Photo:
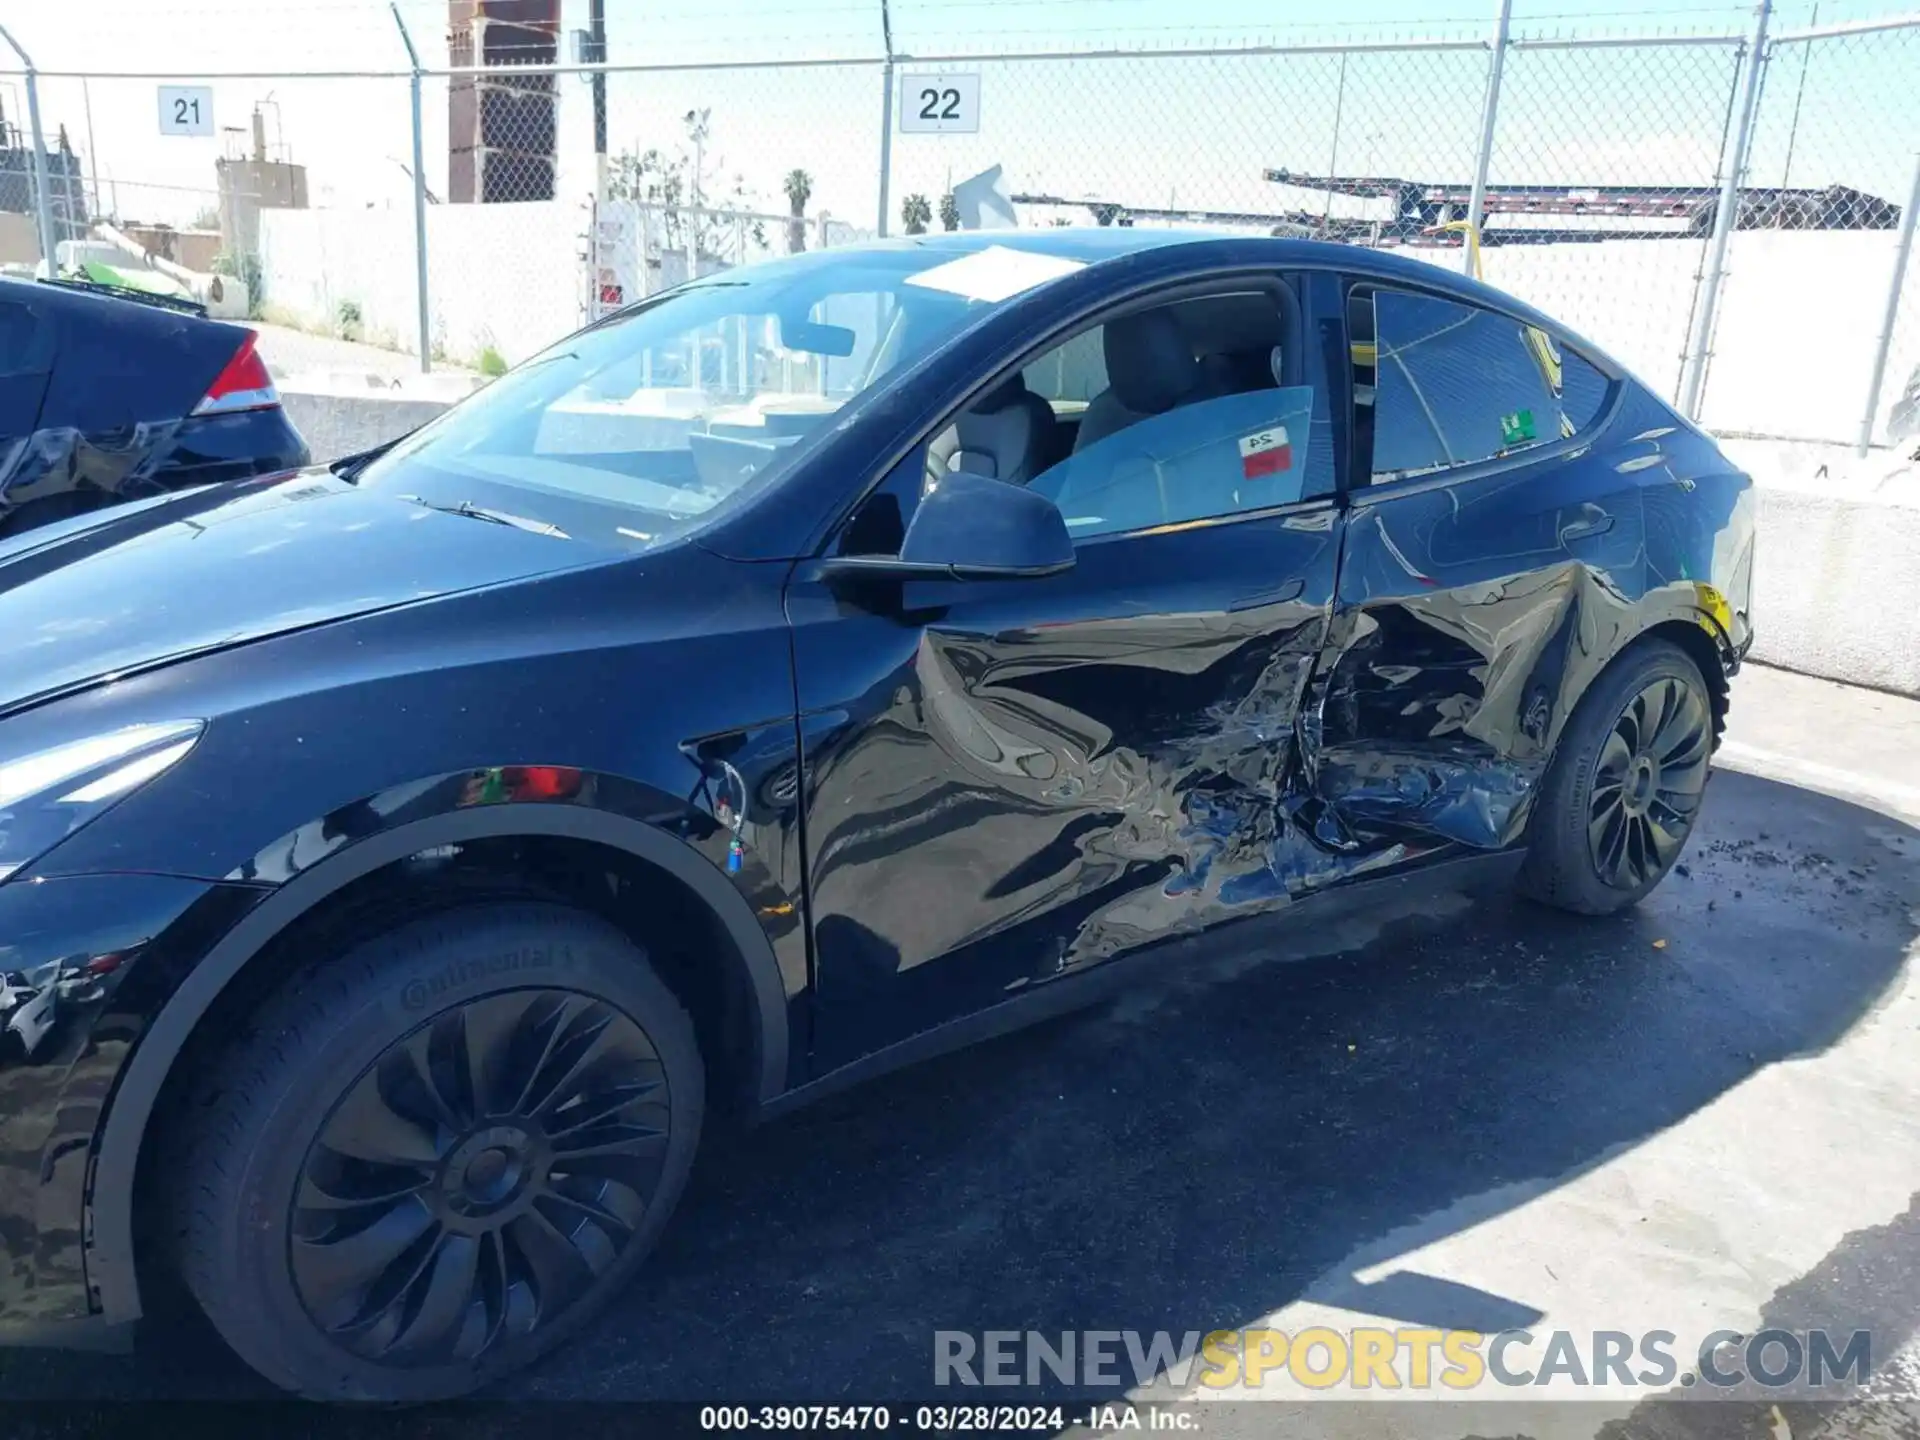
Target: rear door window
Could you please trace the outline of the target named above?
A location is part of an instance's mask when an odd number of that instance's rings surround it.
[[[1360,432],[1372,435],[1371,479],[1376,483],[1433,473],[1507,457],[1572,436],[1594,423],[1604,409],[1611,382],[1589,362],[1561,347],[1544,332],[1498,312],[1407,291],[1376,289],[1357,291],[1351,305],[1357,405],[1372,412],[1361,416]]]

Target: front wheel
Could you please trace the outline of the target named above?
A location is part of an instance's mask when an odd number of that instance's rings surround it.
[[[1537,800],[1529,831],[1529,853],[1520,876],[1522,891],[1547,904],[1578,913],[1601,915],[1631,906],[1651,891],[1678,860],[1698,813],[1708,778],[1714,727],[1711,697],[1698,667],[1680,648],[1665,641],[1649,641],[1631,650],[1599,678],[1577,708],[1562,737]]]
[[[557,905],[492,903],[420,919],[338,956],[318,957],[267,1004],[199,1089],[176,1195],[184,1278],[209,1319],[242,1358],[275,1383],[316,1398],[408,1401],[459,1395],[519,1368],[576,1332],[640,1265],[673,1208],[690,1168],[703,1113],[703,1070],[690,1020],[638,948],[607,922]]]

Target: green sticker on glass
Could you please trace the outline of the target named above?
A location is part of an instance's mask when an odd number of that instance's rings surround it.
[[[1533,413],[1529,408],[1500,417],[1503,443],[1509,446],[1533,440],[1537,437]]]

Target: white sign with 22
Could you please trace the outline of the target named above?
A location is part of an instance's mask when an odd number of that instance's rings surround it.
[[[934,133],[978,133],[980,126],[980,75],[976,72],[962,73],[906,73],[901,76],[899,129],[902,134]]]

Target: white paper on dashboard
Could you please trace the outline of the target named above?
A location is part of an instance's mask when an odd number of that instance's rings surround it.
[[[987,302],[998,302],[1085,267],[1083,261],[994,245],[911,276],[905,283]]]

